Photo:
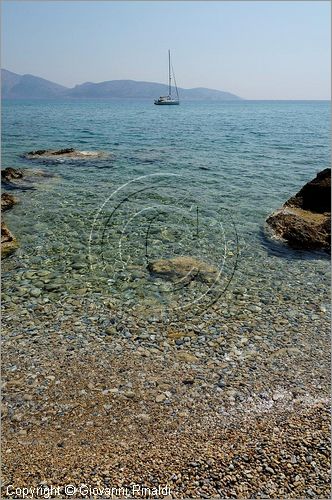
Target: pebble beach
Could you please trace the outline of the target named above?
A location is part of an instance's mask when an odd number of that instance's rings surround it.
[[[325,131],[318,127],[314,144],[310,134],[297,152],[297,164],[288,183],[280,170],[273,176],[276,160],[285,169],[296,153],[280,147],[296,140],[275,134],[280,157],[262,158],[271,138],[261,148],[262,159],[257,161],[257,150],[253,147],[257,170],[239,175],[243,165],[227,174],[215,171],[221,161],[212,134],[209,154],[188,148],[185,155],[181,144],[174,139],[177,158],[157,149],[158,135],[150,138],[149,151],[141,137],[131,137],[130,145],[120,139],[122,123],[107,148],[107,132],[93,144],[95,150],[109,153],[107,157],[57,160],[23,158],[23,154],[38,146],[33,122],[28,136],[11,144],[14,110],[6,111],[5,162],[23,170],[33,189],[14,189],[19,201],[4,217],[20,244],[19,249],[2,263],[2,497],[19,498],[20,488],[55,488],[52,497],[67,498],[74,496],[65,486],[74,486],[76,498],[105,498],[133,496],[133,486],[159,489],[154,498],[330,498],[330,335],[329,258],[323,253],[290,250],[264,233],[264,221],[270,212],[298,190],[328,157],[327,149],[316,159],[317,142],[325,142]],[[200,269],[202,280],[190,280],[180,287],[174,281],[150,274],[147,259],[177,258],[183,254],[205,262],[210,275],[219,275],[213,286]],[[174,177],[179,161],[186,165],[187,188]],[[245,104],[228,115],[231,123],[235,111],[242,120],[244,136],[247,117]],[[278,130],[258,105],[257,116]],[[259,178],[259,161],[270,164]],[[248,183],[247,197],[240,196],[244,181]],[[24,122],[27,112],[23,102],[20,116]],[[290,114],[283,103],[277,112]],[[94,142],[80,131],[81,141]],[[300,106],[305,130],[307,116]],[[132,108],[127,110],[129,121],[134,119]],[[202,127],[212,119],[206,112]],[[143,105],[136,106],[145,121]],[[224,185],[222,201],[217,196]],[[164,164],[170,168],[165,178]]]

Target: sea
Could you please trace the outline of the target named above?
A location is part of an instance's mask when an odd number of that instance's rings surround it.
[[[68,296],[82,297],[87,296],[100,300],[108,297],[127,310],[139,304],[157,314],[168,315],[177,321],[180,313],[206,314],[212,304],[223,304],[224,310],[238,292],[243,295],[242,308],[267,307],[275,299],[287,301],[287,307],[302,314],[305,308],[309,324],[320,309],[329,313],[329,258],[325,253],[293,250],[274,238],[266,228],[265,219],[320,171],[330,165],[330,101],[234,101],[204,102],[184,101],[178,106],[156,106],[149,100],[80,99],[76,100],[2,100],[2,168],[13,167],[35,172],[35,182],[13,192],[20,202],[3,217],[20,244],[17,252],[3,261],[3,300],[24,301],[28,304],[59,301]],[[166,280],[149,272],[150,262],[183,256],[204,262],[218,271],[218,282],[197,280],[194,273],[186,281]],[[74,148],[80,151],[104,153],[101,157],[86,156],[82,159],[25,159],[23,154],[33,150]]]

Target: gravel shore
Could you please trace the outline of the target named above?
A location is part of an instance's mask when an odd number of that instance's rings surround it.
[[[209,311],[210,334],[204,334],[202,318],[192,319],[181,327],[164,323],[154,317],[121,313],[108,301],[68,297],[59,303],[11,304],[4,307],[2,368],[3,394],[2,413],[3,495],[15,499],[14,488],[60,486],[60,497],[67,498],[64,485],[90,485],[96,497],[105,498],[105,488],[131,487],[136,484],[148,487],[169,486],[170,497],[221,498],[326,498],[330,497],[329,450],[330,425],[329,410],[329,337],[324,310],[309,329],[301,324],[283,336],[281,325],[278,346],[269,344],[269,335],[264,330],[243,334],[244,323],[242,319],[223,320],[217,305]],[[259,325],[264,324],[262,311]],[[84,497],[78,489],[77,497]]]

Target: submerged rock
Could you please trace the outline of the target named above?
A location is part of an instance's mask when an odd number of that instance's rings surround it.
[[[11,254],[18,248],[18,244],[16,239],[9,230],[5,223],[1,221],[1,258],[5,258]]]
[[[271,228],[276,236],[281,238],[294,248],[310,250],[315,250],[319,249],[330,251],[331,245],[330,241],[331,237],[331,169],[326,169],[317,174],[316,178],[306,184],[295,196],[290,198],[281,208],[269,216],[266,222]]]
[[[24,154],[23,153],[23,157],[27,159],[65,159],[63,158],[77,159],[98,158],[107,156],[106,153],[99,151],[80,151],[73,148],[64,148],[66,149],[54,150],[41,150],[31,151]]]
[[[18,202],[17,198],[12,195],[12,194],[5,192],[1,194],[1,212],[11,209],[14,205],[18,203]]]
[[[47,181],[51,178],[56,178],[54,173],[39,169],[27,169],[21,170],[10,167],[8,167],[1,172],[2,182],[3,186],[10,190],[18,189],[23,190],[30,190],[35,189],[35,183],[41,183]]]
[[[42,170],[20,170],[10,167],[9,167],[1,171],[2,185],[11,190],[16,189],[26,190],[29,189],[35,189],[34,185],[35,183],[47,180],[51,177],[55,177],[54,174],[46,172]],[[4,258],[13,253],[18,247],[18,243],[16,239],[10,231],[5,223],[2,220],[1,229],[1,257]],[[11,209],[19,201],[12,194],[5,192],[1,196],[1,212]]]
[[[23,173],[22,170],[17,169],[10,167],[8,167],[3,170],[1,170],[1,178],[2,182],[11,182],[16,179],[19,179],[23,177]]]
[[[178,279],[191,281],[195,280],[210,283],[216,280],[218,276],[218,271],[215,267],[211,266],[204,262],[188,256],[182,256],[166,259],[162,259],[155,261],[149,263],[148,268],[151,274],[173,281]]]

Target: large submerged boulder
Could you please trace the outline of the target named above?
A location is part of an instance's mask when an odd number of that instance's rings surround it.
[[[98,158],[107,157],[107,153],[100,151],[80,151],[73,148],[64,148],[66,149],[54,150],[37,150],[28,152],[23,154],[23,157],[30,160],[37,159],[48,159],[52,160],[61,159],[81,159]]]
[[[327,168],[317,174],[315,178],[306,184],[296,195],[292,197],[284,204],[282,208],[276,211],[268,217],[267,223],[273,231],[274,235],[284,240],[293,248],[308,250],[321,250],[330,251],[331,243],[331,169]]]
[[[172,258],[156,260],[149,263],[148,268],[151,274],[171,281],[175,281],[179,280],[184,281],[191,281],[196,280],[207,283],[214,282],[218,276],[218,270],[214,267],[204,262],[189,256],[181,256]]]

